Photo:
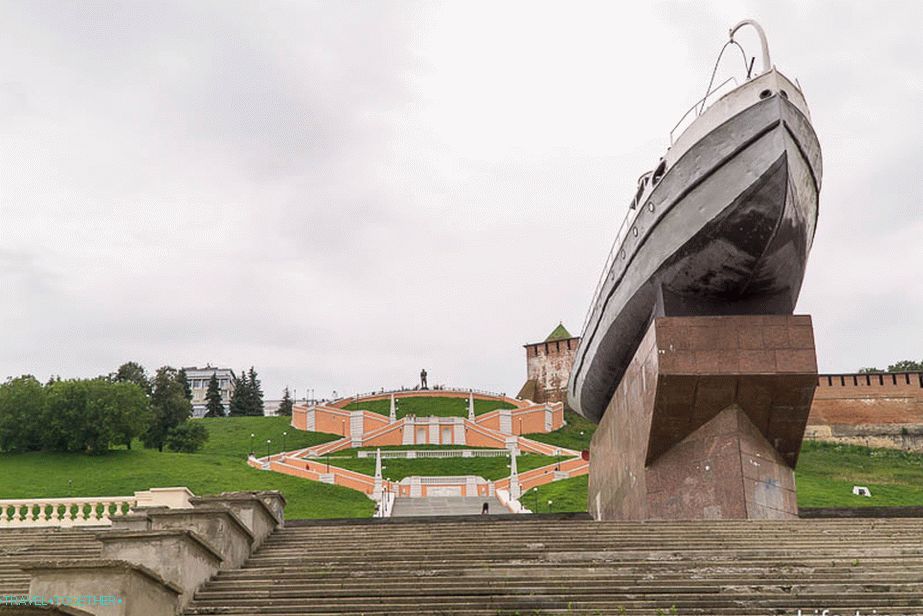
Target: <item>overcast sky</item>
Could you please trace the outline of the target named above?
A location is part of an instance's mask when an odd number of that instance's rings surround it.
[[[432,382],[515,393],[525,379],[524,343],[543,339],[560,320],[578,335],[600,268],[641,173],[653,166],[668,144],[668,130],[702,92],[729,25],[749,15],[764,24],[775,64],[803,85],[823,149],[824,173],[818,228],[798,311],[814,315],[820,370],[843,371],[923,356],[923,2],[586,3],[494,2],[79,2],[0,1],[0,375],[93,376],[133,359],[152,369],[160,365],[257,366],[268,398],[278,397],[284,385],[323,396],[412,384],[425,366]],[[759,48],[749,32],[739,37],[753,56]],[[739,61],[725,64],[720,74],[739,73]]]

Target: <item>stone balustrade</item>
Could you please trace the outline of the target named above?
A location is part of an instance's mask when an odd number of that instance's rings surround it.
[[[127,514],[138,503],[135,496],[114,496],[109,497],[59,498],[17,499],[0,500],[0,528],[53,526],[60,527],[91,526],[110,526],[113,519]]]
[[[191,507],[188,499],[193,495],[186,487],[155,488],[135,493],[131,496],[70,497],[54,498],[8,499],[0,500],[0,528],[54,527],[111,526],[114,520],[118,520],[127,516],[134,510],[140,507],[163,507],[178,509]]]
[[[451,449],[447,450],[381,450],[381,459],[404,459],[427,458],[459,458],[482,457],[508,457],[511,453],[506,449]],[[357,451],[357,458],[374,458],[376,454],[374,451]]]

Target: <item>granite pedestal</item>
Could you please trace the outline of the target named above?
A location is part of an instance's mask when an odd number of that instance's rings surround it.
[[[588,511],[597,519],[645,520],[650,519],[761,519],[798,517],[794,472],[817,380],[813,332],[810,316],[780,316],[660,317],[653,321],[608,406],[591,443]]]

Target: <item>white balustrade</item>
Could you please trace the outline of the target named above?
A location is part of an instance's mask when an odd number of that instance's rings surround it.
[[[127,514],[138,503],[135,496],[119,497],[52,498],[36,499],[10,499],[0,500],[0,528],[25,527],[45,527],[110,526],[114,518]]]
[[[451,450],[382,450],[381,455],[382,459],[405,459],[422,458],[493,457],[504,457],[509,456],[509,451],[505,449],[453,449]],[[357,458],[369,458],[375,456],[375,451],[357,451]]]
[[[111,526],[114,520],[126,515],[136,508],[152,507],[183,508],[192,507],[189,500],[194,494],[184,487],[166,487],[137,492],[130,496],[69,497],[59,498],[7,499],[0,500],[0,528],[103,526]]]

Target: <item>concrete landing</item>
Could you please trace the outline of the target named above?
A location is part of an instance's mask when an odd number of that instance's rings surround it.
[[[395,499],[391,517],[432,516],[471,515],[481,514],[483,503],[488,502],[490,514],[504,514],[508,512],[495,497],[429,497],[411,498],[407,497]]]

